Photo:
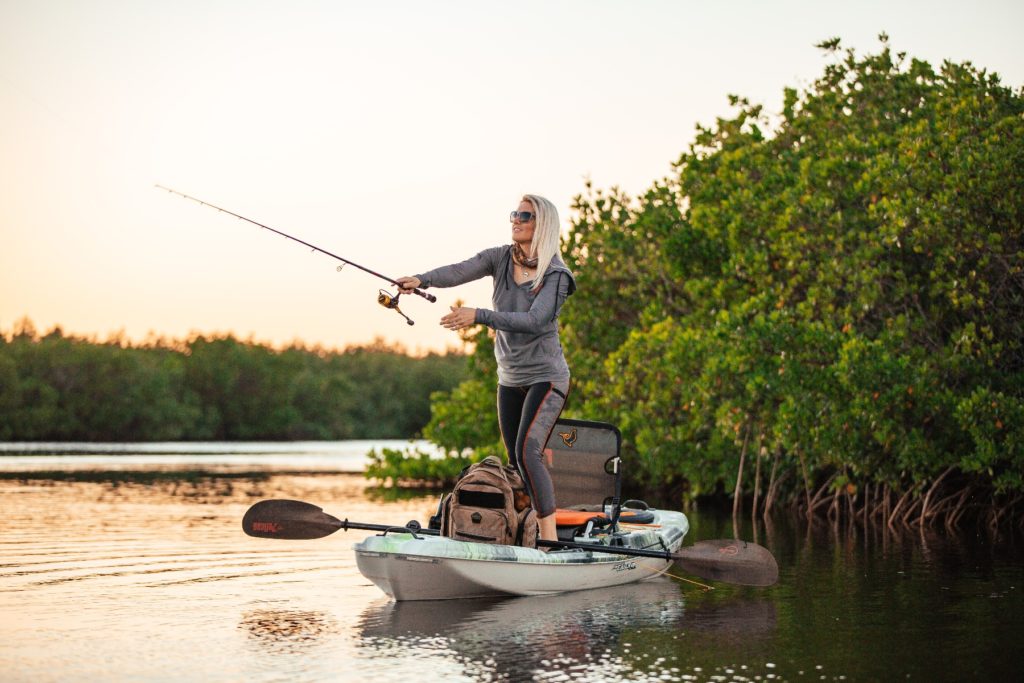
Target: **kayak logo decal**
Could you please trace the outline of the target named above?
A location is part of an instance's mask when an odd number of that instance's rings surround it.
[[[571,448],[573,447],[577,439],[577,431],[574,427],[570,432],[559,432],[558,434],[561,438],[566,447]]]
[[[718,548],[719,553],[724,556],[736,556],[739,551],[737,545],[729,545]]]
[[[612,572],[620,572],[624,571],[633,570],[637,568],[636,562],[632,561],[624,561],[616,564],[612,567]]]
[[[277,533],[281,530],[281,526],[274,522],[262,522],[258,521],[253,523],[252,527],[254,531],[269,533]]]

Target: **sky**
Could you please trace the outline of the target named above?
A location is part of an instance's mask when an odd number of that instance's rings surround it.
[[[437,304],[409,295],[400,302],[414,326],[376,303],[381,281],[247,223],[154,188],[159,183],[251,218],[394,278],[461,260],[510,239],[508,215],[524,192],[547,196],[559,209],[564,231],[570,226],[572,200],[590,180],[596,188],[618,187],[635,196],[666,175],[693,139],[696,126],[730,114],[728,95],[739,94],[777,114],[785,87],[805,88],[821,73],[827,58],[813,45],[834,36],[863,54],[878,51],[878,33],[887,32],[893,49],[937,65],[947,58],[995,71],[1014,89],[1024,84],[1024,4],[1018,0],[943,1],[762,1],[704,2],[644,0],[401,1],[117,0],[0,0],[0,333],[27,315],[41,333],[59,325],[66,334],[134,340],[226,333],[276,346],[296,342],[336,349],[380,339],[416,353],[459,347],[458,338],[437,323],[451,304],[490,306],[490,280],[437,291]]]

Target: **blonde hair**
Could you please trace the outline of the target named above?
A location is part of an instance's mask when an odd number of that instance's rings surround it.
[[[534,290],[539,289],[542,284],[544,275],[548,267],[555,256],[560,254],[560,224],[557,209],[551,201],[538,195],[524,194],[522,200],[530,203],[534,208],[536,215],[536,222],[529,257],[538,259],[537,276],[535,281]]]

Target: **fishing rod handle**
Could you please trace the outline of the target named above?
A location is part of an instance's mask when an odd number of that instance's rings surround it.
[[[436,303],[436,297],[428,292],[423,291],[419,289],[412,289],[413,293],[417,294],[432,303]]]

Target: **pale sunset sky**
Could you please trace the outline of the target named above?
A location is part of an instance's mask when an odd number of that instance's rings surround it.
[[[726,97],[733,92],[778,112],[784,87],[805,87],[821,73],[826,59],[814,44],[834,36],[863,54],[878,50],[877,34],[888,32],[893,49],[932,62],[971,60],[1018,89],[1024,81],[1024,3],[1018,0],[707,2],[568,0],[504,2],[474,1],[41,0],[0,0],[0,333],[27,315],[42,333],[59,324],[65,332],[104,338],[121,330],[129,339],[225,332],[277,345],[294,340],[336,348],[380,338],[419,353],[459,344],[437,321],[455,299],[489,307],[490,281],[435,292],[438,304],[403,296],[403,310],[418,323],[412,327],[376,303],[379,281],[260,229],[154,188],[161,183],[282,230],[393,277],[420,272],[510,240],[508,214],[525,191],[545,195],[557,205],[567,229],[572,199],[590,178],[597,187],[619,186],[634,195],[664,176],[692,140],[696,125],[731,113]]]

